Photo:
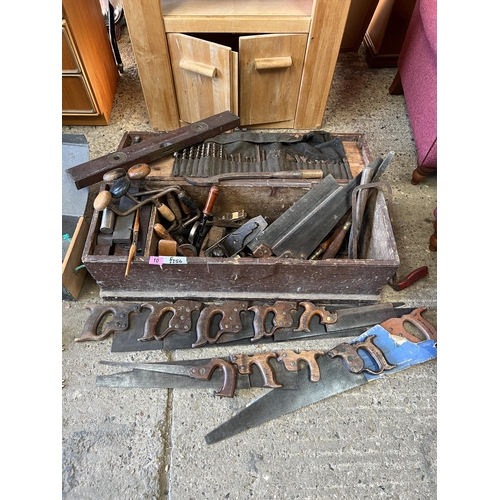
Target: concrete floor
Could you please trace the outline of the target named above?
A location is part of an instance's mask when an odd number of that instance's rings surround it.
[[[171,500],[210,499],[346,499],[374,498],[410,500],[437,499],[437,360],[431,361],[300,410],[212,446],[205,445],[204,435],[264,392],[264,388],[240,391],[234,399],[218,398],[209,390],[120,389],[96,387],[95,376],[116,371],[111,367],[98,364],[100,360],[129,361],[158,361],[230,355],[235,350],[227,347],[171,352],[111,353],[112,337],[99,342],[75,343],[89,315],[84,305],[100,303],[98,285],[88,276],[77,301],[62,301],[62,373],[65,385],[62,391],[62,495],[65,500],[100,499],[167,499]],[[396,153],[384,178],[392,185],[394,202],[394,231],[401,263],[397,274],[402,277],[419,266],[428,265],[430,275],[400,293],[385,286],[380,301],[398,301],[412,307],[429,307],[425,317],[437,325],[437,254],[427,249],[433,229],[433,211],[437,204],[437,175],[417,186],[410,185],[411,173],[416,165],[416,153],[403,96],[389,96],[388,89],[396,72],[395,68],[369,69],[362,52],[340,55],[322,129],[334,133],[363,133],[373,157]],[[124,26],[119,44],[124,65],[109,126],[102,127],[64,126],[62,134],[84,134],[88,141],[91,160],[115,150],[125,131],[151,131],[127,30]],[[311,341],[283,346],[294,349],[330,348],[343,340]]]

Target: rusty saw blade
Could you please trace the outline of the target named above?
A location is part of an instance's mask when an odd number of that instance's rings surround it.
[[[187,330],[183,324],[176,330],[172,330],[161,339],[145,339],[146,327],[151,314],[147,307],[141,308],[137,306],[130,318],[127,328],[113,337],[111,352],[125,352],[151,350],[168,350],[189,349],[195,347],[216,347],[222,344],[242,345],[312,339],[316,337],[331,338],[356,336],[372,326],[388,319],[397,317],[409,312],[411,308],[405,308],[403,303],[385,303],[348,307],[344,305],[338,308],[334,306],[316,307],[310,302],[292,303],[285,301],[279,301],[273,305],[248,303],[238,311],[239,322],[232,321],[238,328],[221,331],[221,322],[215,320],[217,314],[220,314],[232,304],[226,302],[218,307],[206,306],[202,318],[208,317],[209,307],[213,309],[212,319],[208,322],[209,327],[200,325],[200,311],[193,309],[191,321]],[[158,320],[154,328],[156,332],[161,332],[172,323],[167,313],[163,318]],[[86,325],[83,331],[97,330],[96,324],[102,316],[96,309],[92,327]],[[280,326],[277,315],[288,320],[285,327]],[[282,316],[288,304],[288,316]],[[91,336],[96,339],[100,337]]]
[[[297,371],[291,371],[274,357],[269,357],[265,362],[266,372],[253,368],[249,374],[242,373],[238,370],[231,372],[227,369],[227,365],[235,362],[229,358],[218,358],[220,367],[224,366],[227,370],[214,370],[208,378],[202,379],[191,376],[191,371],[195,368],[205,367],[213,365],[214,358],[184,361],[149,363],[115,362],[101,361],[101,364],[114,366],[127,367],[130,371],[121,372],[113,374],[96,376],[96,385],[103,387],[157,388],[198,389],[217,389],[233,385],[235,389],[243,389],[269,387],[269,379],[273,380],[284,389],[294,390],[298,387]],[[229,381],[234,377],[234,382]]]
[[[342,343],[316,360],[322,377],[316,382],[311,382],[305,370],[299,371],[298,380],[299,388],[295,391],[282,392],[271,390],[205,436],[206,444],[213,444],[287,414],[369,382],[389,373],[393,373],[437,357],[437,334],[431,324],[428,332],[426,324],[415,321],[424,337],[425,341],[407,334],[402,325],[405,320],[401,318],[401,329],[397,329],[401,336],[390,334],[396,327],[394,322],[389,325],[377,325],[348,343]]]

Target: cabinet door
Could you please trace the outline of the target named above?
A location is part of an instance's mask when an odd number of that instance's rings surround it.
[[[239,44],[240,90],[240,125],[254,125],[294,120],[301,79],[307,39],[307,34],[276,34],[274,35],[264,35],[240,37]]]
[[[231,48],[182,34],[170,33],[167,36],[180,120],[189,123],[195,122],[225,111],[237,112],[234,105],[235,99],[233,92],[234,85],[233,73],[237,74],[237,68],[233,67],[237,61]]]

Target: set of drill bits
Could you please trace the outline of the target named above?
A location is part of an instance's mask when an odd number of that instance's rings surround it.
[[[348,161],[341,141],[325,132],[314,132],[302,136],[294,134],[255,133],[246,131],[220,135],[179,151],[175,155],[172,175],[184,177],[210,177],[228,173],[273,172],[306,170],[310,169],[321,170],[324,176],[331,174],[336,180],[351,180],[352,176]]]

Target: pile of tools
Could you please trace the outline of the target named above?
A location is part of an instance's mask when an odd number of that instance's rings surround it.
[[[68,170],[78,189],[101,181],[100,191],[94,201],[99,230],[93,246],[93,255],[128,255],[125,273],[128,277],[134,258],[149,254],[151,259],[171,258],[187,264],[187,258],[237,259],[241,258],[319,260],[339,258],[359,259],[369,224],[367,214],[372,200],[390,227],[391,189],[380,179],[394,156],[393,152],[366,165],[360,173],[353,177],[342,149],[327,137],[319,139],[322,153],[308,143],[301,149],[294,149],[301,138],[278,134],[274,139],[287,144],[283,150],[245,133],[217,135],[239,126],[239,118],[227,112],[133,145]],[[437,357],[437,331],[421,314],[426,308],[408,310],[397,304],[352,304],[344,307],[324,306],[305,300],[276,300],[272,302],[228,299],[221,303],[201,302],[190,297],[170,301],[89,305],[90,315],[77,342],[102,340],[115,332],[112,351],[121,352],[154,349],[170,350],[215,347],[225,344],[252,345],[317,338],[357,337],[326,350],[301,350],[279,349],[189,361],[158,363],[127,363],[103,361],[104,365],[128,367],[128,371],[97,376],[98,387],[214,388],[218,396],[233,397],[238,389],[263,386],[271,390],[205,436],[207,444],[212,444],[277,417],[384,376]],[[309,179],[306,193],[270,217],[259,198],[252,208],[236,205],[240,199],[223,206],[232,211],[216,212],[217,200],[224,198],[234,181],[265,183],[269,180]],[[174,154],[173,178],[161,183],[152,182],[150,162]],[[393,287],[399,291],[427,273],[427,268],[422,266]],[[415,335],[404,328],[403,323],[412,323]],[[317,136],[307,135],[307,139],[317,144]],[[336,152],[325,160],[324,151]],[[387,195],[389,205],[379,198]]]
[[[303,136],[286,134],[257,134],[245,131],[226,133],[239,125],[239,118],[228,111],[182,128],[150,139],[133,141],[131,145],[108,155],[67,170],[78,188],[103,180],[107,185],[94,200],[94,208],[102,214],[96,243],[93,250],[94,255],[129,255],[125,275],[129,273],[134,256],[148,255],[162,257],[204,257],[225,258],[246,257],[265,258],[274,257],[306,260],[331,259],[340,256],[352,259],[358,258],[358,242],[363,233],[364,212],[369,194],[376,190],[385,190],[391,198],[390,185],[379,181],[395,153],[390,152],[384,160],[378,157],[353,178],[341,141],[324,132],[312,132]],[[246,206],[235,206],[223,213],[213,213],[217,197],[224,197],[225,183],[229,181],[276,179],[308,179],[312,188],[273,221],[265,212],[248,217]],[[149,182],[150,163],[169,155],[175,155],[172,179],[160,189]],[[198,195],[197,204],[188,193],[190,186],[206,190],[203,206]],[[174,179],[182,179],[183,183],[173,184]],[[158,214],[152,223],[151,211]]]
[[[102,248],[103,242],[109,253],[113,244],[124,244],[129,246],[129,260],[126,272],[127,276],[133,256],[141,250],[138,245],[142,207],[156,207],[160,220],[154,224],[152,229],[159,238],[156,256],[209,257],[225,258],[242,257],[266,258],[271,257],[306,259],[327,259],[336,257],[348,234],[351,258],[356,257],[357,237],[350,230],[353,218],[353,195],[360,193],[355,206],[355,234],[359,236],[367,197],[366,191],[360,192],[361,188],[379,187],[378,180],[387,167],[392,157],[392,153],[383,161],[379,158],[366,167],[362,172],[345,184],[340,184],[329,173],[278,218],[269,225],[264,214],[248,219],[244,207],[236,207],[232,213],[213,213],[215,202],[224,189],[224,180],[259,178],[321,178],[324,173],[320,170],[309,170],[270,172],[260,172],[223,174],[209,181],[218,183],[209,187],[204,207],[200,209],[190,196],[180,186],[172,185],[159,189],[140,189],[136,182],[145,179],[151,171],[149,164],[141,163],[134,165],[127,170],[120,167],[107,172],[102,176],[108,187],[100,192],[94,202],[94,208],[102,213],[97,247]]]

